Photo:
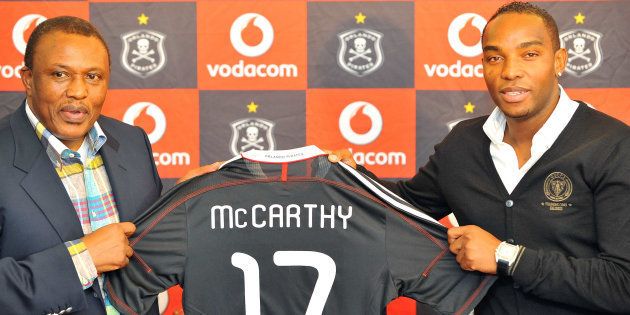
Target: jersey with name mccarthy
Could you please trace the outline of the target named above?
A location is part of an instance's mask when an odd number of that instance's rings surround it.
[[[313,146],[283,151],[249,151],[223,165],[219,171],[196,178],[176,187],[167,193],[136,221],[138,230],[130,242],[135,252],[128,266],[107,276],[107,288],[116,307],[124,314],[144,313],[152,304],[159,292],[179,283],[184,289],[184,309],[186,314],[383,314],[388,302],[399,296],[406,296],[427,304],[440,313],[451,314],[468,314],[487,292],[496,277],[462,270],[448,249],[445,227],[400,199],[372,180],[342,163],[332,165],[321,150]]]

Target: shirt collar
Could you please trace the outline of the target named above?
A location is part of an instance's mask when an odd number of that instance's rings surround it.
[[[30,108],[27,100],[25,108],[28,119],[35,130],[38,138],[46,149],[49,145],[54,150],[57,155],[64,159],[68,157],[72,159],[77,152],[70,149],[49,131],[46,128],[37,118]],[[88,132],[86,139],[84,139],[84,145],[87,140],[87,152],[90,157],[94,156],[106,142],[107,138],[97,121],[93,126]],[[69,156],[69,154],[73,154],[73,156]]]
[[[548,149],[552,145],[571,119],[573,115],[579,106],[578,102],[571,100],[562,87],[558,85],[560,92],[559,100],[553,112],[541,128],[537,131],[532,140],[532,147],[542,145]],[[493,143],[502,143],[506,124],[506,117],[502,111],[496,106],[486,121],[483,126],[483,130]]]

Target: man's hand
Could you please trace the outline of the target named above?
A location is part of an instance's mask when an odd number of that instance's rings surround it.
[[[357,165],[356,161],[355,161],[351,152],[347,149],[343,149],[341,150],[334,150],[336,151],[328,150],[323,150],[328,154],[328,158],[330,162],[335,163],[341,161],[350,166],[356,169]]]
[[[497,264],[495,258],[495,251],[501,241],[486,231],[475,225],[466,225],[468,226],[454,227],[449,229],[447,233],[448,237],[449,248],[452,253],[456,255],[456,259],[462,269],[470,271],[478,271],[490,274],[496,274],[497,268]]]
[[[101,228],[87,235],[82,239],[88,250],[98,273],[102,273],[118,269],[124,267],[129,263],[129,259],[133,254],[133,250],[129,245],[128,237],[132,235],[136,229],[135,225],[130,222],[122,222],[108,225]]]
[[[177,180],[176,184],[178,184],[185,181],[190,179],[204,174],[213,172],[219,169],[219,167],[225,162],[221,161],[219,161],[209,165],[205,165],[195,169],[188,171],[184,176]]]

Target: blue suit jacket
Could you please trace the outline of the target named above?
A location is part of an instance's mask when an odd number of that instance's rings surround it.
[[[13,114],[0,120],[0,314],[48,314],[70,309],[78,314],[103,314],[104,310],[98,284],[91,289],[83,290],[64,242],[84,237],[75,209],[26,115],[23,103]],[[120,221],[131,221],[153,203],[160,195],[162,186],[153,161],[151,147],[146,135],[140,128],[127,125],[118,121],[102,116],[98,121],[108,138],[107,142],[100,150],[107,172],[119,213]]]

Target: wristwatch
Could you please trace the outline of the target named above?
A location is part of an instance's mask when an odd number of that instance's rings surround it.
[[[497,274],[501,276],[511,276],[513,272],[516,265],[517,260],[522,252],[523,247],[519,245],[514,245],[503,241],[498,246],[495,251],[495,257],[497,264]]]

